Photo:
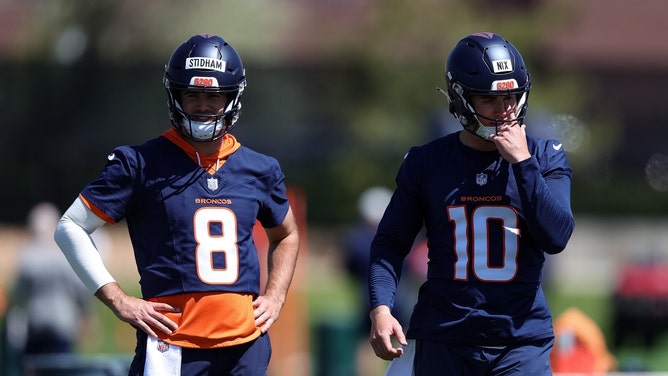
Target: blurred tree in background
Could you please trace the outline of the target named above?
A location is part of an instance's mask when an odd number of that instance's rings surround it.
[[[170,127],[166,110],[166,95],[161,81],[164,65],[175,47],[195,33],[220,34],[237,49],[245,63],[249,85],[244,94],[242,116],[234,132],[241,142],[280,159],[290,184],[304,188],[308,198],[309,221],[332,225],[356,218],[356,196],[370,185],[393,185],[394,174],[408,148],[460,127],[447,112],[447,101],[435,88],[444,85],[443,67],[449,50],[464,35],[478,31],[495,31],[507,37],[522,51],[535,83],[530,98],[530,128],[537,133],[559,136],[571,148],[569,156],[576,170],[573,207],[581,212],[609,213],[613,210],[634,213],[661,213],[668,205],[664,193],[649,188],[636,167],[632,172],[614,170],[609,155],[622,137],[618,118],[605,107],[591,105],[600,94],[586,76],[553,63],[546,41],[573,20],[573,2],[529,0],[497,1],[417,0],[334,0],[162,1],[119,1],[53,0],[28,2],[10,1],[0,3],[0,19],[4,33],[0,40],[0,108],[2,112],[0,147],[1,193],[5,197],[0,222],[21,222],[27,209],[37,202],[49,199],[65,209],[81,188],[101,171],[108,153],[117,145],[140,143]],[[633,203],[623,204],[631,191],[637,194]],[[620,200],[611,210],[609,200]]]

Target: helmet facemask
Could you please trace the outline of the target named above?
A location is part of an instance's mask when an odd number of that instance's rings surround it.
[[[448,90],[446,92],[438,88],[447,98],[450,106],[450,112],[454,114],[465,129],[486,140],[489,140],[490,136],[497,133],[499,126],[508,123],[522,124],[527,112],[529,87],[517,89],[495,90],[486,91],[469,88],[457,82],[452,83],[450,75],[448,78]],[[484,96],[507,96],[514,95],[516,99],[515,112],[515,117],[507,120],[487,117],[477,112],[474,107],[470,97],[475,95]],[[513,87],[517,88],[517,82],[509,84]],[[495,124],[490,127],[489,123]],[[499,84],[495,82],[493,86]]]
[[[168,95],[168,104],[170,119],[175,127],[180,130],[183,136],[194,141],[203,142],[217,140],[227,133],[235,126],[240,114],[241,104],[240,100],[243,90],[243,86],[240,86],[239,90],[232,91],[214,90],[208,91],[226,94],[227,102],[223,111],[217,114],[207,114],[189,113],[184,110],[181,103],[181,94],[185,91],[192,91],[207,92],[201,88],[167,89]]]

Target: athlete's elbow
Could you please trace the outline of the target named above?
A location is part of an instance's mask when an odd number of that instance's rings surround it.
[[[561,253],[567,247],[563,246],[565,247],[554,247],[544,248],[544,252],[552,255]]]
[[[64,241],[66,237],[66,226],[68,226],[64,223],[68,220],[64,217],[59,220],[53,234],[54,242],[55,240],[56,244],[60,246]]]
[[[567,245],[570,238],[571,237],[563,237],[565,238],[555,239],[547,244],[546,243],[543,247],[544,252],[550,254],[556,254],[560,253],[565,250]]]
[[[571,237],[574,230],[575,223],[572,218],[562,226],[561,225],[560,231],[557,231],[555,236],[550,239],[544,247],[544,251],[549,254],[557,254],[565,250]]]

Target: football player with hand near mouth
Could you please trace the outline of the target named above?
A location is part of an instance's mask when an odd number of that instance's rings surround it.
[[[531,79],[519,51],[499,34],[477,33],[463,38],[452,50],[447,60],[445,74],[450,112],[459,120],[464,129],[409,150],[396,176],[396,187],[371,246],[369,287],[372,325],[370,341],[377,357],[392,361],[385,375],[433,376],[438,375],[551,375],[549,357],[554,341],[551,314],[541,287],[542,270],[546,256],[564,251],[574,229],[574,219],[570,205],[571,169],[560,142],[527,136],[525,123]],[[417,235],[425,227],[429,257],[426,283],[422,285],[406,332],[390,313],[404,261]],[[394,338],[402,346],[396,347],[392,342]]]

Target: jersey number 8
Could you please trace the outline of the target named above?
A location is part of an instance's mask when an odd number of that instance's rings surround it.
[[[202,208],[195,212],[194,217],[194,236],[197,244],[196,251],[196,261],[198,276],[204,282],[210,284],[232,284],[237,280],[239,271],[239,258],[237,244],[236,219],[235,215],[231,210],[224,208]],[[214,253],[224,253],[225,257],[225,268],[215,268],[213,257]],[[223,231],[221,235],[215,235],[211,234],[210,227],[211,223],[220,223]]]

